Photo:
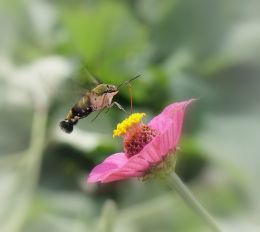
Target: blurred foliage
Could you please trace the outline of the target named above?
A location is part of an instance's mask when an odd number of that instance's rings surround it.
[[[91,86],[90,79],[83,70],[87,69],[105,83],[118,84],[138,74],[143,75],[132,84],[134,104],[134,111],[145,111],[148,115],[147,120],[159,112],[168,103],[193,97],[199,98],[188,111],[177,167],[177,171],[208,210],[214,214],[229,231],[259,231],[260,189],[257,178],[259,170],[260,106],[259,102],[260,70],[260,2],[256,0],[245,1],[241,0],[220,1],[206,0],[161,1],[151,0],[79,0],[73,1],[12,0],[0,2],[0,108],[1,112],[0,135],[0,232],[41,231],[103,231],[107,223],[112,231],[128,232],[155,231],[209,231],[201,221],[181,200],[162,185],[153,181],[142,182],[133,180],[103,185],[87,185],[85,181],[87,173],[106,156],[122,149],[120,141],[112,139],[112,131],[118,122],[126,116],[115,108],[91,122],[94,115],[80,121],[72,135],[63,134],[58,127],[58,122],[63,119],[69,109],[80,96],[82,86]],[[129,111],[129,94],[126,86],[115,99]],[[108,215],[109,210],[114,214]]]

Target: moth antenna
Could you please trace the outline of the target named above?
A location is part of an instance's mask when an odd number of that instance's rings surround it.
[[[118,89],[123,86],[127,84],[128,84],[141,76],[141,74],[140,74],[136,76],[118,85],[117,89]]]

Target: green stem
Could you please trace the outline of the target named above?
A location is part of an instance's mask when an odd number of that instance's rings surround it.
[[[99,223],[99,232],[110,232],[114,231],[114,228],[117,215],[117,208],[115,202],[111,200],[107,200],[104,205]]]
[[[20,180],[15,191],[19,193],[19,199],[17,202],[16,206],[13,210],[13,213],[5,221],[4,227],[2,231],[20,231],[22,227],[31,203],[35,189],[36,189],[37,183],[40,167],[42,155],[44,149],[44,145],[46,130],[47,118],[48,114],[47,109],[35,109],[34,116],[32,122],[31,140],[29,149],[24,153],[24,159],[17,168],[17,172],[19,172],[21,168],[22,170],[20,173]]]
[[[42,155],[44,150],[44,146],[46,133],[47,122],[48,116],[48,112],[46,108],[37,108],[35,111],[32,123],[32,128],[30,146],[29,151],[26,158],[26,161],[28,169],[26,174],[28,178],[29,181],[30,179],[30,186],[33,193],[36,187],[40,170]]]
[[[175,172],[172,172],[167,178],[167,182],[172,189],[173,187],[176,191],[189,206],[203,219],[205,223],[207,223],[210,228],[214,231],[218,232],[223,231],[213,218],[199,202],[190,191],[186,186]]]

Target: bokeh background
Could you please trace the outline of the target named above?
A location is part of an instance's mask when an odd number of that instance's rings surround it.
[[[94,114],[80,122],[74,132],[68,136],[60,130],[58,124],[86,88],[91,88],[91,81],[85,71],[87,69],[105,83],[118,84],[138,74],[143,76],[133,83],[134,111],[147,113],[147,121],[169,103],[194,97],[200,99],[188,109],[176,171],[211,214],[229,231],[260,231],[260,186],[259,182],[260,152],[260,92],[260,0],[166,0],[162,1],[152,0],[76,0],[72,1],[62,0],[5,0],[0,2],[0,190],[0,232],[35,232],[48,231],[63,232],[112,231],[126,232],[161,231],[210,231],[201,219],[188,208],[178,195],[165,186],[153,180],[142,182],[135,179],[103,185],[87,185],[85,180],[90,170],[108,155],[122,149],[120,139],[112,139],[112,130],[125,114],[115,108],[91,122]],[[116,100],[129,110],[129,96],[127,87],[122,89]]]

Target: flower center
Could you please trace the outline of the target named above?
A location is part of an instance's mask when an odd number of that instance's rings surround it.
[[[141,122],[142,119],[145,114],[143,113],[135,113],[130,116],[122,122],[118,124],[116,129],[114,130],[113,137],[118,136],[122,136],[124,140],[124,151],[127,156],[130,157],[137,154],[138,153],[142,150],[144,146],[148,144],[153,138],[159,134],[156,130]]]
[[[133,114],[132,114],[127,118],[117,125],[117,127],[113,132],[113,137],[120,136],[121,136],[125,135],[130,128],[140,123],[142,119],[145,115],[145,113],[135,113]]]
[[[144,124],[140,124],[132,128],[131,129],[124,137],[124,151],[127,156],[130,157],[137,154],[138,153],[142,150],[144,146],[148,144],[157,134],[158,136],[158,132],[150,127]]]

